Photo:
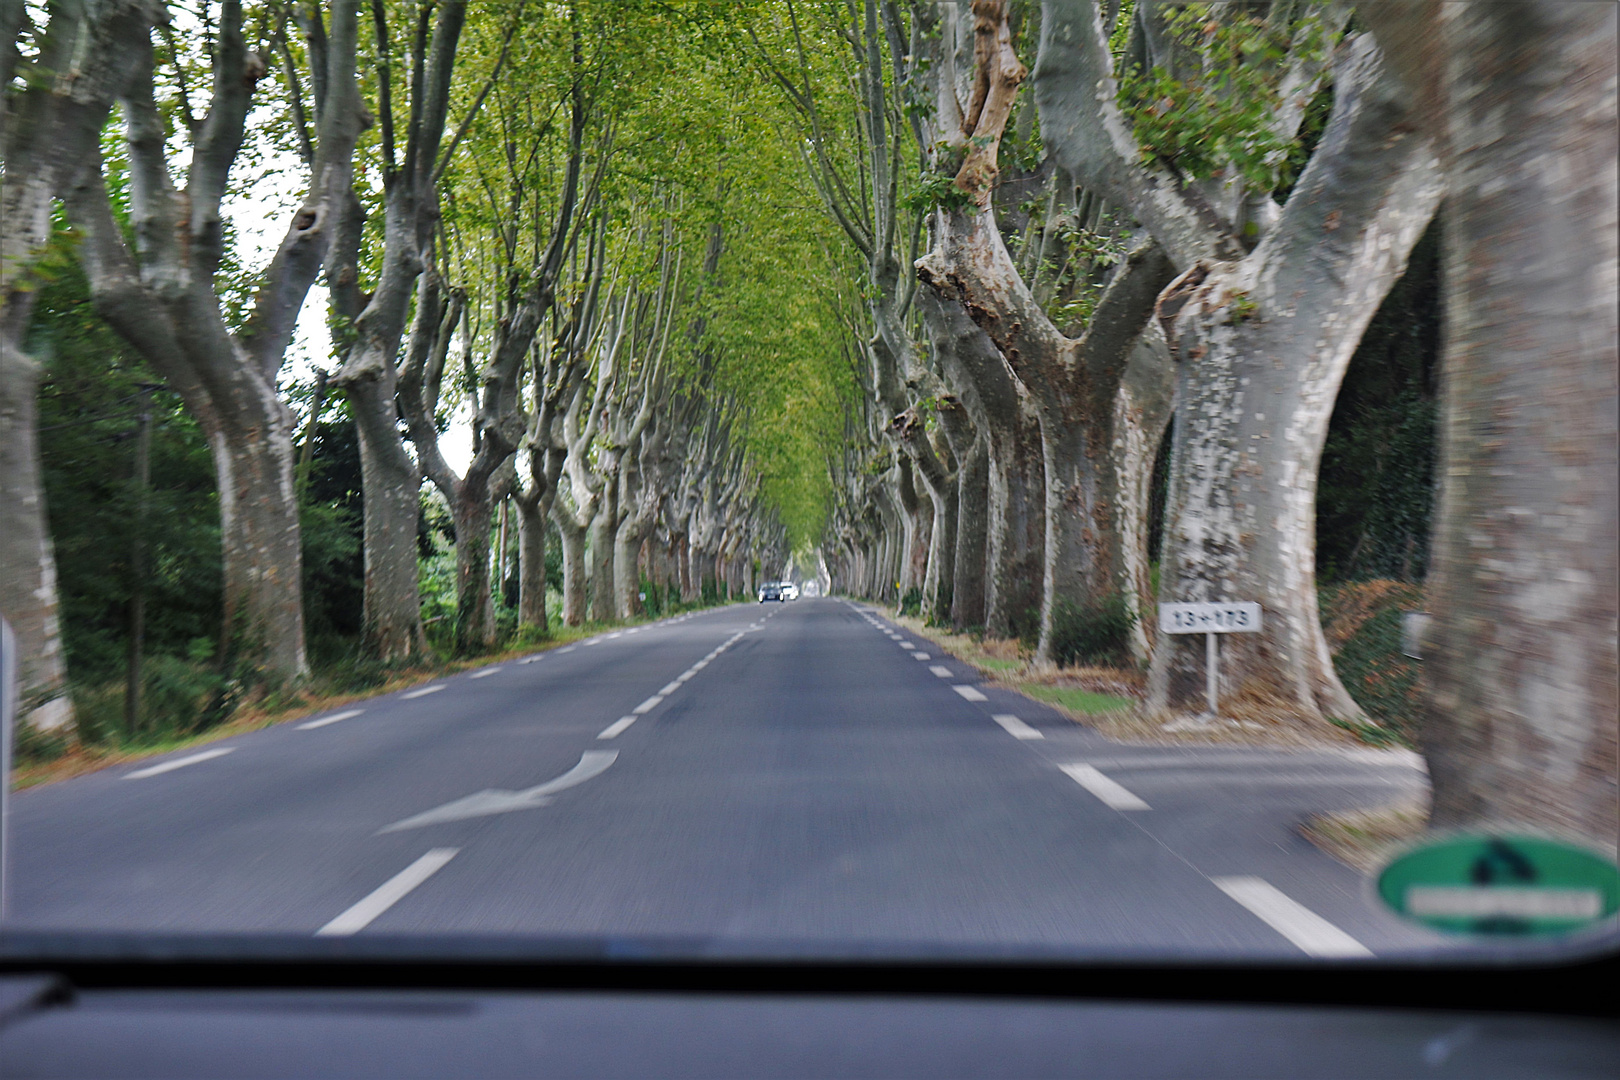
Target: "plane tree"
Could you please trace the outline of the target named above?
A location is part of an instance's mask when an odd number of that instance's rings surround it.
[[[1086,0],[1052,0],[1044,5],[1040,49],[1033,77],[1046,147],[1080,184],[1136,217],[1153,237],[1176,274],[1152,307],[1175,360],[1177,406],[1159,600],[1258,600],[1266,611],[1264,632],[1229,638],[1221,667],[1227,697],[1240,694],[1307,719],[1359,717],[1360,711],[1334,673],[1317,610],[1313,555],[1315,476],[1336,390],[1363,331],[1437,207],[1443,189],[1433,147],[1418,123],[1416,102],[1389,73],[1371,34],[1336,35],[1338,15],[1311,7],[1295,19],[1291,4],[1263,9],[1138,6],[1135,17],[1153,32],[1177,36],[1199,66],[1184,76],[1162,65],[1129,76],[1124,87],[1097,5]],[[1199,708],[1203,661],[1188,641],[1170,639],[1154,650],[1149,704],[1163,713]],[[1276,199],[1292,142],[1323,79],[1331,77],[1331,107],[1319,141],[1280,205]]]
[[[35,21],[40,11],[22,0],[0,0],[0,167],[5,177],[0,189],[0,609],[16,633],[21,662],[18,673],[21,722],[42,730],[63,729],[72,718],[57,605],[56,572],[41,480],[37,426],[38,363],[24,345],[38,290],[38,260],[52,232],[53,204],[80,181],[82,171],[94,167],[98,140],[114,101],[144,57],[127,42],[141,39],[162,9],[142,0],[80,0],[51,4],[44,24]]]
[[[256,87],[269,73],[266,58],[250,44],[241,0],[224,0],[213,20],[194,32],[167,31],[155,42],[156,26],[143,27],[120,40],[134,66],[120,91],[128,185],[115,204],[98,144],[84,149],[89,168],[65,199],[69,215],[84,235],[80,256],[99,313],[180,396],[208,436],[218,480],[224,572],[224,653],[281,678],[307,672],[301,590],[300,534],[295,490],[292,416],[275,384],[306,295],[324,266],[350,191],[354,146],[373,118],[361,102],[356,71],[360,11],[356,0],[333,0],[329,14],[313,7],[307,21],[311,70],[320,89],[315,105],[308,185],[242,319],[226,308],[217,280],[228,252],[230,231],[222,211],[233,168],[243,151]],[[207,72],[209,88],[193,92],[183,74],[194,60]],[[173,100],[160,102],[158,90],[165,60],[176,72]],[[184,151],[177,154],[168,132],[171,121]],[[194,92],[204,99],[200,112],[193,108]]]

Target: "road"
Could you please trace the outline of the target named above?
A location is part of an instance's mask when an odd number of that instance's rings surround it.
[[[675,938],[702,950],[849,952],[903,948],[1143,950],[1256,956],[1385,954],[1435,941],[1371,906],[1362,877],[1312,848],[1295,830],[1306,813],[1378,804],[1417,792],[1425,781],[1415,757],[1395,752],[1118,745],[1022,696],[981,684],[971,667],[909,638],[874,609],[833,598],[727,607],[625,630],[213,744],[23,792],[14,798],[10,926],[149,931],[264,931],[335,937],[424,931]]]

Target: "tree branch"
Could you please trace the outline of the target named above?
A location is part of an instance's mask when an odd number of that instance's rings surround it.
[[[1198,194],[1162,168],[1145,165],[1130,125],[1117,102],[1117,83],[1096,0],[1044,0],[1039,54],[1031,83],[1041,119],[1042,139],[1054,157],[1081,185],[1135,215],[1161,243],[1179,270],[1198,262],[1239,259],[1246,253],[1243,246]]]

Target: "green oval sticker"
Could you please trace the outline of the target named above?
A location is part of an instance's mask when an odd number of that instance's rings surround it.
[[[1444,932],[1495,935],[1550,935],[1584,929],[1614,916],[1620,908],[1620,872],[1613,862],[1583,847],[1542,837],[1518,835],[1458,835],[1417,847],[1395,858],[1377,877],[1377,892],[1384,903],[1403,917]]]

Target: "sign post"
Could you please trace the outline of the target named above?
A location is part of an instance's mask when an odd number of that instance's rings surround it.
[[[1171,635],[1201,633],[1206,636],[1206,692],[1207,714],[1211,719],[1217,715],[1218,693],[1218,653],[1217,634],[1259,632],[1262,627],[1262,608],[1255,602],[1219,603],[1203,602],[1161,604],[1159,608],[1159,631]]]

